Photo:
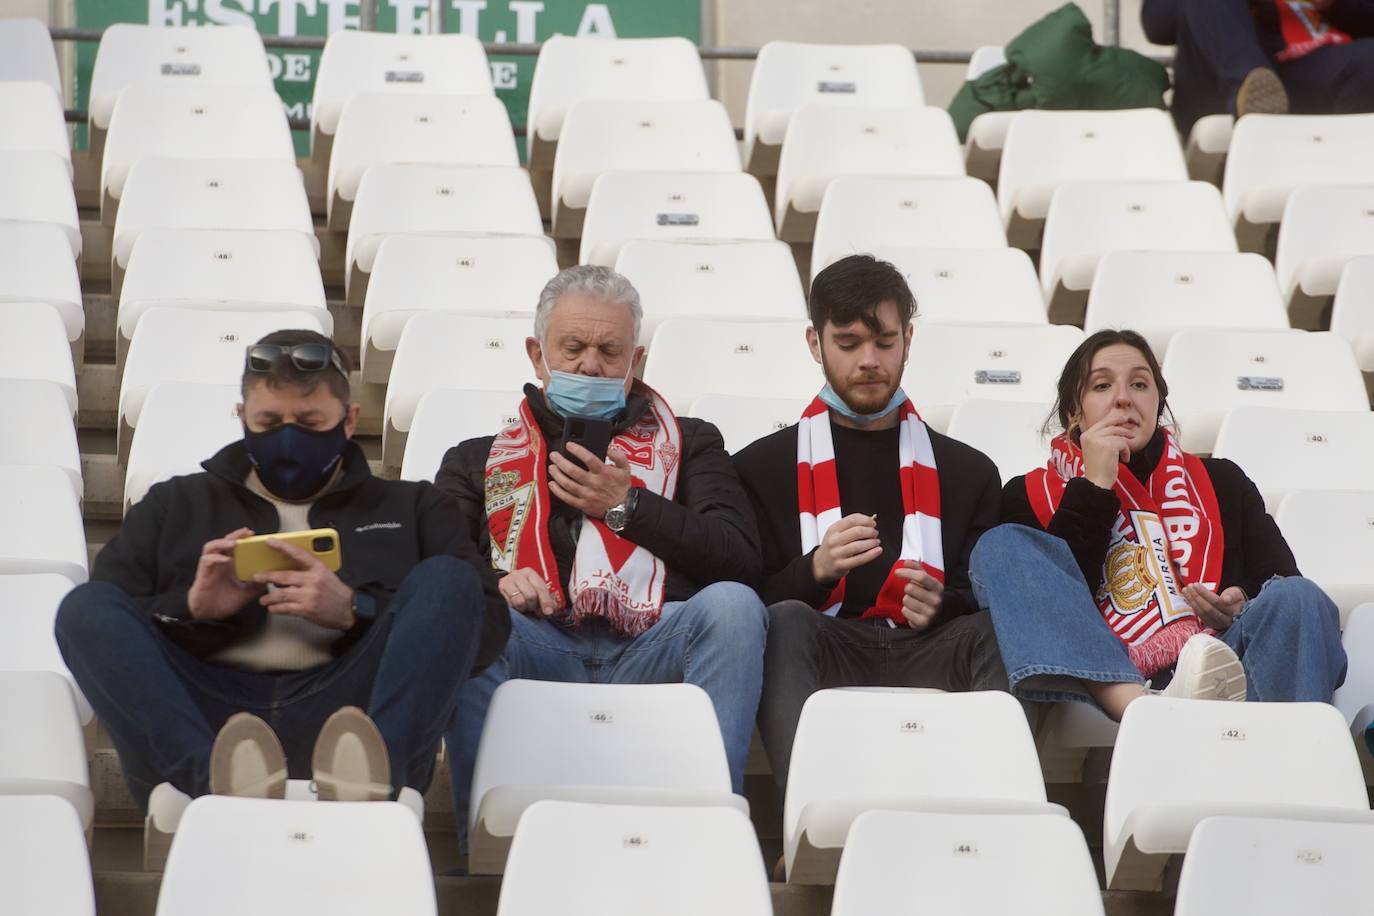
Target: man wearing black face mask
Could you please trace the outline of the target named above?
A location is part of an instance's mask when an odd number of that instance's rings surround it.
[[[429,785],[436,751],[465,679],[499,655],[510,629],[509,614],[492,574],[463,535],[457,503],[428,484],[384,481],[371,475],[364,453],[352,440],[360,407],[350,403],[347,359],[327,339],[311,331],[279,331],[248,348],[242,384],[244,437],[204,462],[205,472],[158,483],[126,516],[122,529],[97,557],[91,582],[69,593],[59,611],[55,634],[68,665],[117,747],[131,794],[144,809],[152,788],[165,782],[191,797],[207,793],[283,797],[286,777],[313,778],[324,800],[414,799]],[[313,528],[337,529],[342,563],[336,575],[311,553],[280,541],[268,541],[296,567],[239,581],[234,572],[234,544],[248,536]]]

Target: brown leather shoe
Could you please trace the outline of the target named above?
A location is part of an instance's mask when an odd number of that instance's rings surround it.
[[[387,748],[375,724],[360,708],[350,706],[339,709],[325,721],[316,742],[312,757],[313,775],[319,799],[323,801],[374,801],[389,800],[393,793]]]
[[[1253,69],[1244,79],[1237,92],[1236,106],[1238,118],[1250,114],[1287,114],[1289,110],[1289,100],[1282,82],[1273,70],[1261,67]]]
[[[280,741],[270,726],[260,717],[241,711],[229,718],[221,729],[212,748],[210,764],[210,787],[213,794],[242,797],[284,799],[287,780],[287,763]]]

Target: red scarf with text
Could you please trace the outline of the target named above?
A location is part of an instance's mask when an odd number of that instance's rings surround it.
[[[590,616],[604,617],[622,635],[636,636],[651,628],[661,615],[666,572],[662,558],[611,531],[602,520],[584,516],[569,581],[569,595],[564,595],[548,529],[550,503],[547,446],[527,400],[521,402],[517,421],[496,435],[487,459],[484,493],[494,567],[501,570],[532,569],[544,580],[561,614],[576,623]],[[644,386],[651,404],[640,420],[614,437],[609,447],[623,452],[630,464],[633,485],[672,500],[676,492],[681,452],[681,434],[676,418],[661,396]]]
[[[1096,602],[1109,627],[1127,646],[1132,661],[1146,677],[1173,665],[1187,639],[1205,629],[1180,592],[1187,585],[1196,583],[1216,591],[1220,577],[1225,540],[1215,491],[1200,458],[1183,452],[1173,434],[1165,428],[1163,454],[1145,486],[1123,466],[1113,487],[1121,507],[1111,534]],[[1028,473],[1025,480],[1029,501],[1043,528],[1047,529],[1060,504],[1068,480],[1084,475],[1083,451],[1063,433],[1052,441],[1049,466]]]
[[[1272,0],[1276,10],[1278,23],[1284,46],[1276,55],[1276,61],[1283,62],[1297,60],[1323,47],[1348,43],[1353,40],[1350,35],[1327,22],[1324,14],[1309,0]]]
[[[885,618],[896,624],[905,624],[901,602],[907,581],[895,574],[905,561],[913,561],[942,584],[944,580],[943,552],[941,536],[939,483],[928,429],[908,399],[900,405],[899,467],[904,515],[901,553],[880,590],[874,605],[862,614],[863,618]],[[808,554],[820,544],[829,527],[843,517],[837,480],[829,408],[818,396],[805,410],[798,425],[798,497],[803,556]],[[842,578],[822,609],[828,616],[837,614],[844,600],[845,582]]]

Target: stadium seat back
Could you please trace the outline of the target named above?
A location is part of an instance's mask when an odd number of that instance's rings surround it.
[[[843,175],[832,180],[825,189],[817,219],[811,259],[812,277],[832,262],[851,254],[871,253],[878,247],[890,248],[999,249],[1007,246],[992,190],[985,183],[973,178],[908,178],[860,175]]]
[[[43,21],[32,18],[0,19],[0,81],[37,81],[49,86],[58,98],[62,98],[61,76],[54,46],[47,26]]]
[[[1374,255],[1374,183],[1360,184],[1308,184],[1297,187],[1288,200],[1279,230],[1275,266],[1280,288],[1294,318],[1295,326],[1316,330],[1323,326],[1324,306],[1338,288],[1344,266],[1353,258]]]
[[[0,796],[58,796],[75,811],[83,828],[90,828],[93,806],[83,734],[76,704],[67,679],[52,671],[0,671],[0,718],[6,725],[0,732]],[[0,902],[8,888],[0,885]],[[54,900],[59,892],[53,889]]]
[[[695,399],[690,408],[690,415],[711,422],[720,431],[727,451],[733,454],[757,440],[797,423],[810,401],[803,398],[748,397],[725,394],[705,394]]]
[[[56,573],[0,574],[0,671],[13,672],[38,671],[58,674],[67,681],[77,708],[79,722],[84,726],[92,721],[93,711],[72,677],[59,650],[54,634],[55,619],[61,601],[73,588],[73,582],[65,576]]]
[[[78,500],[83,494],[81,459],[70,404],[63,386],[47,380],[2,378],[0,382],[0,465],[41,465],[58,467],[66,471]]]
[[[693,242],[633,241],[624,245],[614,268],[632,282],[640,296],[644,313],[639,343],[649,345],[662,321],[674,318],[728,320],[779,319],[789,321],[789,329],[806,317],[806,301],[789,245],[776,241]]]
[[[1279,223],[1290,195],[1300,185],[1314,182],[1356,184],[1368,183],[1368,163],[1374,155],[1374,114],[1345,115],[1258,115],[1237,120],[1226,160],[1223,195],[1231,219],[1260,224]]]
[[[1001,324],[1045,325],[1047,321],[1044,302],[1033,262],[1023,250],[1010,248],[986,248],[899,247],[880,245],[870,250],[873,255],[892,264],[905,276],[917,302],[916,321],[918,327],[928,323]]]
[[[94,888],[84,829],[79,817],[67,801],[52,795],[0,796],[0,908],[9,916],[39,916],[59,912],[66,916],[96,916]]]
[[[83,336],[85,324],[84,306],[77,267],[66,234],[56,224],[12,223],[0,222],[0,316],[4,315],[5,303],[16,301],[41,302],[54,306],[61,312],[69,341]]]
[[[401,479],[433,481],[448,450],[469,439],[492,436],[518,421],[518,408],[525,396],[519,389],[504,391],[470,390],[443,388],[428,391],[418,401],[406,441],[404,457],[401,467]]]
[[[1369,411],[1363,379],[1347,341],[1329,332],[1188,329],[1176,333],[1162,362],[1162,373],[1169,383],[1169,402],[1181,428],[1181,446],[1188,452],[1211,453],[1223,417],[1231,408],[1253,405],[1299,409]]]
[[[946,434],[976,448],[994,461],[1003,482],[1034,469],[1046,467],[1049,456],[1049,441],[1053,434],[1045,428],[1053,407],[1049,402],[1022,401],[969,398],[953,410]]]
[[[76,376],[67,331],[61,314],[55,306],[39,302],[7,302],[0,305],[0,378],[50,382],[61,389],[67,403],[69,417],[75,418],[77,408]]]
[[[677,413],[687,414],[697,397],[707,394],[786,397],[810,400],[824,384],[823,374],[807,348],[805,333],[806,321],[731,321],[673,318],[660,323],[645,363],[643,380],[662,395]]]
[[[1374,298],[1374,255],[1352,259],[1343,270],[1333,303],[1331,322],[1331,331],[1343,337],[1351,344],[1361,369],[1367,376],[1374,372],[1374,310],[1367,306]],[[1374,386],[1371,386],[1371,399],[1374,400]]]
[[[74,260],[82,253],[82,238],[68,161],[55,153],[39,150],[0,150],[0,223],[16,223],[20,224],[47,223],[59,227],[66,237]]]
[[[1368,560],[1374,547],[1374,493],[1366,491],[1302,490],[1289,493],[1280,503],[1275,519],[1303,574],[1318,583],[1339,607],[1344,621],[1356,606],[1374,600],[1374,572]]]
[[[154,383],[144,399],[137,429],[130,446],[124,489],[124,511],[141,500],[152,486],[175,476],[201,473],[201,465],[225,446],[242,439],[244,427],[236,409],[242,398],[238,384],[203,384],[173,381]]]
[[[1300,489],[1374,491],[1374,412],[1303,410],[1243,405],[1230,411],[1222,421],[1212,455],[1235,461],[1260,490],[1271,512],[1288,493]]]
[[[557,801],[540,801],[528,808],[521,818],[502,884],[497,916],[540,916],[553,912],[573,916],[633,916],[648,908],[663,916],[685,916],[713,912],[753,916],[771,916],[773,911],[764,865],[751,821],[735,809],[580,804]]]
[[[7,82],[0,78],[0,122],[10,126],[0,137],[0,149],[13,150],[45,151],[61,157],[66,163],[70,174],[70,144],[60,96],[53,93],[48,84],[34,80]],[[0,50],[5,40],[0,36]]]

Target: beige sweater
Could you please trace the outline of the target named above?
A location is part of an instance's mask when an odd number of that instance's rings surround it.
[[[256,672],[298,671],[326,664],[334,659],[331,650],[333,643],[344,635],[342,631],[325,628],[299,617],[282,614],[269,614],[266,626],[252,638],[228,647],[208,659],[214,663]],[[281,532],[307,530],[311,527],[308,518],[313,501],[291,502],[280,500],[265,489],[254,472],[250,472],[245,484],[249,489],[273,503],[278,512]]]

